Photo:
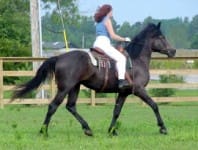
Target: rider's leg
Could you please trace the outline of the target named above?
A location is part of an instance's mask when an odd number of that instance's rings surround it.
[[[110,41],[107,37],[103,36],[101,36],[98,38],[97,39],[94,44],[94,47],[98,47],[102,49],[106,54],[116,61],[116,66],[118,71],[119,87],[120,88],[126,87],[127,86],[128,88],[129,84],[125,79],[126,65],[126,58],[122,53],[117,50],[111,45]]]

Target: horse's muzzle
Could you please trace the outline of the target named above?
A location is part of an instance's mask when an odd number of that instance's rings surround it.
[[[169,58],[170,57],[174,57],[176,53],[176,49],[169,49],[167,54]]]

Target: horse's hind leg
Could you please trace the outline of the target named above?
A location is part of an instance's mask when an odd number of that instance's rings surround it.
[[[63,101],[65,96],[66,96],[67,92],[67,90],[58,90],[58,91],[55,97],[51,103],[50,103],[48,107],[48,111],[45,118],[43,125],[40,131],[41,134],[45,134],[43,135],[46,136],[49,134],[47,132],[49,123],[53,114],[55,113],[58,107]]]
[[[76,103],[80,88],[80,85],[76,85],[69,93],[68,96],[68,100],[66,105],[66,109],[79,121],[85,134],[89,136],[92,136],[93,135],[91,130],[88,124],[79,114],[76,109]]]
[[[147,104],[152,108],[155,114],[157,119],[157,123],[160,128],[160,133],[163,134],[167,134],[167,130],[162,119],[160,114],[159,111],[157,104],[150,98],[152,97],[149,97],[145,90],[146,89],[139,88],[141,89],[136,90],[134,94],[139,97]]]

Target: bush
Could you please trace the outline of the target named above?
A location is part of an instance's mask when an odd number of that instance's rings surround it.
[[[196,69],[198,68],[198,60],[195,60],[193,64],[193,68]]]
[[[152,96],[161,97],[167,97],[171,96],[175,94],[175,89],[171,88],[165,88],[159,89],[155,88],[157,89],[150,89],[149,91]],[[183,77],[182,76],[170,75],[162,75],[158,76],[160,77],[160,83],[183,83],[184,81]]]

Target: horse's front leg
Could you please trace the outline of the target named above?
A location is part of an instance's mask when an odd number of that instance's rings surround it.
[[[78,120],[82,127],[82,130],[83,128],[85,134],[89,136],[93,136],[93,134],[88,124],[81,115],[77,112],[76,107],[76,103],[78,96],[80,88],[80,84],[76,85],[69,93],[68,96],[68,100],[66,105],[66,109]]]
[[[143,88],[136,88],[135,92],[134,94],[139,97],[147,104],[152,108],[154,112],[157,119],[157,123],[160,128],[160,133],[163,134],[167,134],[167,130],[165,126],[163,121],[159,112],[159,109],[156,103],[152,100],[150,96],[149,97],[145,89]]]
[[[116,103],[114,108],[112,120],[108,131],[110,134],[115,136],[116,134],[117,136],[116,128],[117,130],[116,123],[116,122],[119,116],[124,103],[127,96],[126,94],[120,94],[120,92],[116,100]]]

